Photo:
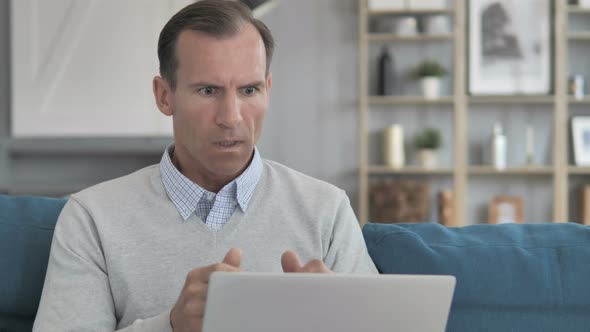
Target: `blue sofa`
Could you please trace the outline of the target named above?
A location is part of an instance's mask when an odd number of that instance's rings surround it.
[[[370,255],[381,273],[424,274],[447,274],[456,276],[456,287],[446,331],[590,331],[590,227],[572,223],[554,224],[523,224],[477,225],[449,229],[434,223],[389,225],[379,224],[367,224],[363,231]]]
[[[8,332],[31,331],[40,298],[47,266],[54,226],[58,216],[66,200],[41,197],[12,197],[0,195],[0,332]]]
[[[369,224],[364,227],[363,232],[371,256],[381,273],[424,274],[448,274],[456,276],[457,284],[446,331],[590,331],[590,227],[573,224],[537,224],[477,225],[458,228],[445,228],[435,223],[390,225]],[[54,225],[65,200],[40,197],[13,197],[0,195],[0,332],[30,331],[41,294]]]

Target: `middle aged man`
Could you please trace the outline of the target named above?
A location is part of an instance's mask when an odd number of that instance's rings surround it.
[[[338,188],[262,158],[256,148],[268,104],[272,78],[269,68],[273,49],[273,38],[265,25],[252,17],[248,9],[233,1],[205,0],[187,6],[171,18],[160,34],[158,50],[161,75],[153,80],[156,103],[163,114],[173,117],[174,144],[167,148],[160,163],[72,195],[61,214],[56,226],[45,284],[34,331],[201,331],[209,277],[213,271],[330,272],[376,273],[346,194]]]

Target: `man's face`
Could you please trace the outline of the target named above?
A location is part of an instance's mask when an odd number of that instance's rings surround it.
[[[176,46],[176,54],[178,61],[176,90],[168,92],[169,111],[173,117],[175,144],[175,155],[180,163],[183,173],[193,180],[206,185],[208,181],[227,182],[238,175],[247,167],[261,132],[264,116],[268,105],[271,76],[266,74],[266,58],[264,44],[257,30],[251,24],[245,24],[236,35],[228,38],[220,39],[198,32],[186,30],[179,35]],[[162,112],[167,113],[158,103]]]

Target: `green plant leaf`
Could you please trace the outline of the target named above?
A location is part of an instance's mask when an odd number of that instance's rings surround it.
[[[429,77],[441,77],[447,74],[448,72],[444,67],[437,62],[432,60],[425,60],[416,67],[413,72],[414,77],[418,78]]]
[[[442,138],[439,130],[434,128],[426,128],[416,136],[415,141],[415,147],[418,149],[437,149],[441,147],[442,143]]]

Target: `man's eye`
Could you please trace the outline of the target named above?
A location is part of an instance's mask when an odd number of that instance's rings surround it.
[[[198,90],[199,93],[207,96],[211,95],[215,93],[215,88],[211,87],[203,87]]]
[[[254,94],[257,90],[257,88],[255,87],[247,87],[243,89],[243,93],[246,95],[250,95]]]

